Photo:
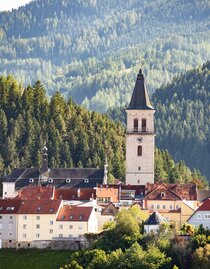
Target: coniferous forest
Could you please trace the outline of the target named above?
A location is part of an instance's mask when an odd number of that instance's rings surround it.
[[[208,87],[208,72],[204,72],[200,67],[200,74],[191,77],[192,83],[185,77],[183,82],[180,78],[173,80],[173,78],[206,62],[210,57],[210,40],[209,23],[210,5],[208,0],[176,0],[172,1],[162,0],[132,0],[126,1],[112,0],[88,0],[84,1],[56,0],[36,0],[23,7],[13,11],[0,13],[0,73],[6,76],[12,73],[24,87],[35,84],[37,80],[41,80],[47,92],[47,96],[51,96],[58,91],[64,96],[65,100],[72,98],[74,102],[94,111],[105,112],[110,108],[116,108],[126,105],[129,101],[139,67],[142,66],[150,94],[158,89],[163,90],[163,95],[169,95],[170,105],[165,97],[157,91],[157,97],[161,98],[160,102],[154,95],[153,104],[157,105],[156,110],[157,146],[162,149],[168,149],[177,163],[182,159],[192,168],[198,169],[209,178],[208,164],[209,160],[209,139],[208,132],[209,128]],[[186,90],[192,86],[190,95],[185,94],[177,85],[172,85],[176,82]],[[200,98],[196,101],[200,91],[205,91],[206,98]],[[174,110],[181,114],[178,118],[174,118]],[[204,77],[205,85],[199,77]],[[77,158],[72,162],[77,165]],[[182,111],[186,106],[188,111]],[[166,86],[169,81],[171,86]],[[206,68],[210,70],[207,63]],[[200,85],[205,89],[200,89]],[[180,93],[175,93],[176,89]],[[171,106],[171,101],[175,107]]]
[[[125,129],[122,123],[116,123],[107,116],[95,112],[91,112],[74,103],[71,99],[67,102],[58,91],[49,99],[46,94],[46,90],[39,80],[33,86],[29,86],[24,89],[11,75],[7,77],[0,77],[0,124],[2,127],[0,130],[0,170],[2,175],[9,172],[15,167],[40,167],[42,155],[42,147],[46,143],[49,155],[49,167],[103,167],[105,163],[105,159],[107,156],[109,167],[109,181],[113,182],[114,177],[124,181],[125,175]],[[163,151],[156,149],[155,154],[155,179],[170,183],[177,182],[185,183],[188,182],[197,182],[199,188],[207,188],[208,185],[205,179],[198,170],[190,170],[183,161],[175,163],[167,150]]]

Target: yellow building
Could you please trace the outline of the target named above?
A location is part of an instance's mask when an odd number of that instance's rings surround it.
[[[149,210],[151,212],[157,211],[165,218],[169,221],[175,222],[178,228],[180,228],[194,212],[197,207],[197,192],[195,184],[172,184],[157,183],[153,184],[146,184],[146,195],[144,201],[144,208]]]

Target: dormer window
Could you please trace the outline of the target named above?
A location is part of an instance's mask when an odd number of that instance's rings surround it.
[[[41,210],[41,206],[40,205],[37,209],[37,211],[40,211]]]
[[[32,179],[31,177],[29,180],[29,183],[33,183],[34,181],[33,177]]]
[[[53,183],[53,179],[51,178],[49,178],[48,182],[51,183]]]
[[[84,183],[89,183],[89,179],[84,179]]]
[[[161,192],[161,198],[164,198],[165,197],[165,193],[163,192]]]
[[[70,218],[71,220],[74,219],[74,215],[70,215]]]
[[[82,220],[84,216],[82,215],[80,215],[79,218],[79,220]]]
[[[66,183],[71,183],[71,179],[70,178],[66,178]]]

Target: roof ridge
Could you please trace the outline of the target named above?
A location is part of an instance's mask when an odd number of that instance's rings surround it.
[[[15,182],[16,182],[22,178],[22,177],[26,172],[27,171],[31,168],[23,168],[25,169],[16,180]]]

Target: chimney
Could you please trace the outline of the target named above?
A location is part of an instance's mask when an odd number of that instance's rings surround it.
[[[106,185],[108,180],[108,168],[107,157],[105,158],[104,173],[103,184]]]
[[[77,193],[78,198],[80,198],[80,188],[78,188]]]

